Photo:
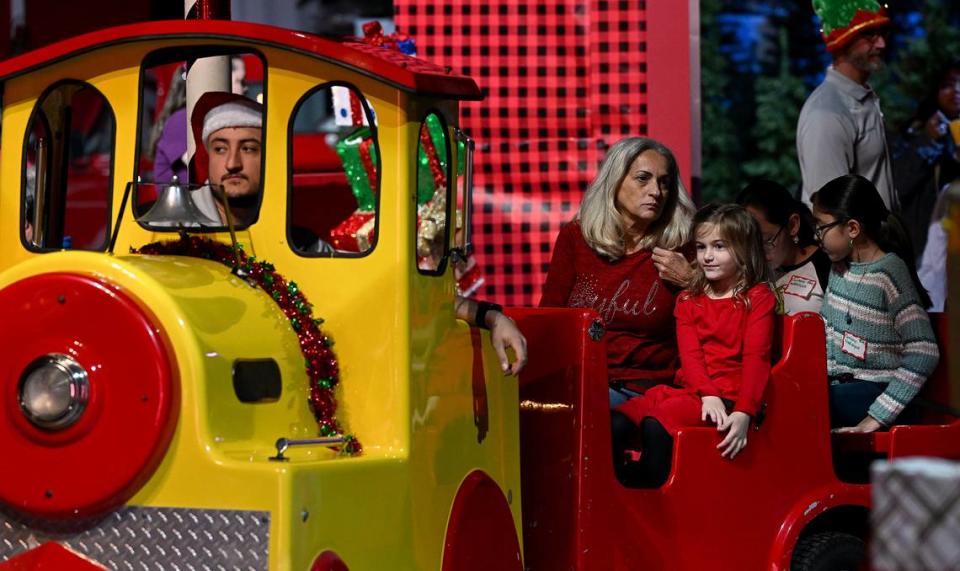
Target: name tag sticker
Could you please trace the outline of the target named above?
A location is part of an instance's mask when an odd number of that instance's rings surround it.
[[[788,281],[783,292],[786,294],[793,295],[808,300],[817,284],[816,280],[797,275],[793,275]]]
[[[842,338],[841,351],[850,355],[860,360],[865,360],[867,348],[867,344],[866,340],[846,331]]]

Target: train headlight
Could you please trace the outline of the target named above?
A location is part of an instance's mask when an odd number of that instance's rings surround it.
[[[79,418],[86,406],[89,395],[88,375],[85,369],[70,357],[60,354],[50,354],[39,358],[28,366],[21,377],[19,388],[19,399],[21,407],[29,421],[40,428],[49,430],[65,428],[75,423]]]

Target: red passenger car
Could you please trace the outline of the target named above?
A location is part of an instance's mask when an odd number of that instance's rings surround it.
[[[810,312],[783,319],[779,339],[780,350],[765,397],[768,406],[765,420],[750,436],[750,445],[734,461],[723,459],[715,448],[721,437],[711,428],[683,428],[675,440],[672,474],[660,489],[631,489],[620,484],[613,473],[605,352],[600,324],[593,312],[567,309],[538,309],[513,312],[530,342],[531,360],[521,378],[521,436],[525,561],[528,569],[625,570],[629,569],[686,570],[828,570],[855,569],[868,540],[871,487],[864,476],[870,459],[923,455],[960,459],[960,421],[928,413],[925,425],[893,427],[888,433],[830,435],[824,332],[822,318]],[[944,403],[947,390],[947,361],[944,357],[921,396]],[[946,346],[946,319],[934,319],[941,346]]]

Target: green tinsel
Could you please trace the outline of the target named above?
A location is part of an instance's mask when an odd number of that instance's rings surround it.
[[[369,177],[360,155],[360,146],[362,142],[372,136],[369,127],[362,127],[336,143],[335,147],[343,165],[347,178],[357,202],[359,210],[367,212],[374,211],[376,203],[373,189],[370,183]],[[376,165],[375,145],[369,145],[372,162]]]

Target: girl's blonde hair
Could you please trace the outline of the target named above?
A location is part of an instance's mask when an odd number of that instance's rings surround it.
[[[667,195],[660,216],[650,227],[640,242],[641,249],[649,249],[656,246],[668,249],[676,249],[688,242],[690,222],[694,211],[694,204],[682,186],[675,157],[668,147],[650,138],[636,137],[621,140],[611,147],[603,161],[596,176],[587,189],[577,215],[585,241],[595,251],[612,260],[620,259],[625,255],[623,218],[616,207],[616,194],[635,159],[645,151],[652,150],[661,155],[667,162]]]
[[[731,252],[738,267],[737,284],[734,289],[734,297],[749,304],[745,293],[758,283],[770,282],[770,271],[765,257],[762,234],[757,222],[743,207],[733,204],[716,205],[711,203],[698,211],[694,217],[691,232],[694,240],[707,225],[715,227]],[[705,293],[709,283],[699,263],[687,289],[689,295],[697,295]]]

